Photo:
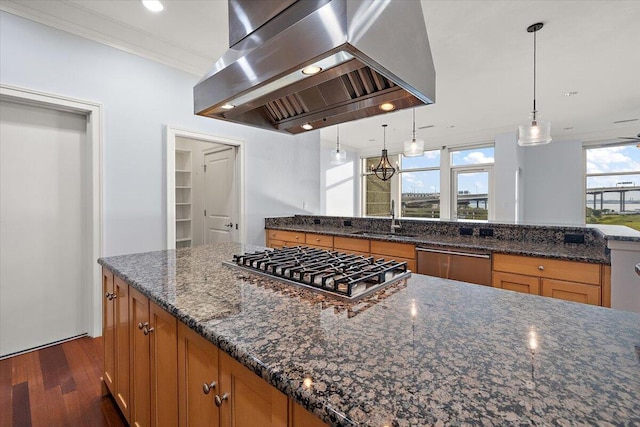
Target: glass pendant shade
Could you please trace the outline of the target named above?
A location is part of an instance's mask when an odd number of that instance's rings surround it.
[[[541,120],[537,118],[531,120],[524,124],[520,124],[518,130],[518,144],[521,146],[531,146],[547,144],[552,141],[551,132],[551,123],[548,121]]]
[[[387,124],[382,125],[384,134],[383,139],[383,148],[380,160],[377,166],[371,169],[371,170],[377,177],[383,181],[389,180],[395,174],[396,170],[392,165],[389,160],[387,151],[386,146],[386,130]]]
[[[338,165],[346,163],[346,151],[340,149],[339,130],[339,126],[337,126],[336,149],[331,151],[330,164],[334,165]]]
[[[534,37],[533,54],[533,109],[528,122],[524,124],[519,125],[517,137],[517,141],[520,146],[533,146],[547,144],[552,141],[551,134],[551,123],[548,121],[540,120],[536,106],[536,54],[537,50],[536,43],[536,35],[539,30],[543,28],[543,23],[537,23],[527,27],[527,32],[532,33]]]
[[[409,157],[422,156],[424,153],[424,140],[416,138],[415,136],[410,139],[404,142],[404,151],[403,153],[405,157]]]
[[[411,157],[422,156],[424,153],[424,140],[416,138],[415,121],[415,107],[413,110],[413,125],[412,138],[404,142],[403,156],[407,157]]]
[[[338,165],[343,164],[346,162],[346,151],[337,148],[331,151],[330,164],[334,165]]]

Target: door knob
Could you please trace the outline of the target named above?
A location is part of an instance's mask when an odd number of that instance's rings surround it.
[[[230,228],[233,227],[233,223],[231,222],[227,224],[225,224],[225,228],[226,227]]]
[[[215,401],[216,406],[219,407],[221,406],[224,400],[228,400],[229,396],[229,394],[228,393],[224,393],[221,398],[219,395],[216,395],[214,399]]]

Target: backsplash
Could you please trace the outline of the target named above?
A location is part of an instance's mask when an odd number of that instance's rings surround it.
[[[585,246],[593,246],[606,248],[606,237],[596,229],[591,227],[555,226],[481,223],[444,221],[431,221],[400,219],[401,229],[395,233],[400,236],[411,235],[457,238],[461,241],[470,240],[485,240],[512,241],[530,243],[540,243]],[[373,233],[389,233],[391,220],[386,218],[340,217],[305,215],[297,215],[289,217],[283,217],[265,218],[265,228],[277,227],[298,226],[317,228],[319,232],[330,227],[336,231],[363,231]]]

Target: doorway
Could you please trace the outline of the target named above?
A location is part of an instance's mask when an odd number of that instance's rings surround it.
[[[46,346],[81,335],[100,335],[101,328],[99,267],[95,261],[101,254],[100,223],[99,132],[100,106],[6,86],[0,86],[0,358]]]
[[[167,249],[196,246],[204,244],[233,241],[240,242],[244,239],[242,163],[242,142],[219,137],[175,129],[167,127]]]

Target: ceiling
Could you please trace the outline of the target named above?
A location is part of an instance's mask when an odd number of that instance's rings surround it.
[[[421,0],[437,75],[435,104],[416,109],[416,124],[418,135],[430,147],[491,141],[496,134],[516,131],[518,123],[527,120],[532,106],[532,68],[533,36],[525,30],[531,23],[542,22],[546,25],[538,34],[538,77],[537,106],[543,118],[551,121],[553,140],[576,139],[594,140],[636,135],[640,130],[640,24],[640,1],[542,1],[443,1]],[[189,72],[200,77],[228,47],[227,0],[164,0],[165,10],[156,14],[149,12],[136,0],[105,1],[85,0],[1,0],[0,9],[32,19]],[[364,154],[379,152],[382,142],[382,123],[388,123],[387,144],[390,151],[399,151],[402,143],[411,133],[411,110],[404,110],[340,125],[341,143]],[[336,127],[319,131],[324,145],[335,143]],[[419,55],[407,46],[407,55]],[[568,92],[578,92],[572,96],[564,96]]]

